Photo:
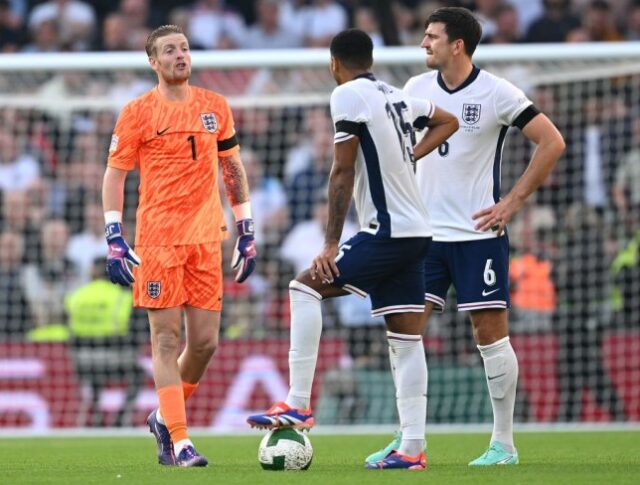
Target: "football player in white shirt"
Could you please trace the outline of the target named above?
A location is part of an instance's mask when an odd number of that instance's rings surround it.
[[[468,9],[449,7],[435,10],[425,22],[425,35],[421,45],[427,52],[427,66],[433,70],[409,79],[404,90],[408,96],[427,97],[437,105],[460,118],[460,130],[417,164],[418,182],[430,217],[434,236],[425,264],[425,319],[435,310],[442,310],[449,287],[453,284],[456,290],[458,311],[470,311],[474,337],[483,360],[494,417],[494,426],[489,449],[469,465],[517,464],[518,456],[514,443],[512,426],[518,370],[517,359],[509,340],[507,309],[509,305],[508,275],[509,247],[505,227],[528,197],[545,179],[564,150],[563,138],[551,121],[536,109],[522,91],[508,82],[476,67],[471,59],[481,36],[481,26]],[[510,126],[517,126],[536,146],[528,167],[509,193],[500,199],[500,166],[505,133]],[[375,462],[399,445],[398,436],[386,448],[369,456],[366,462]]]
[[[424,261],[431,239],[429,221],[414,174],[414,126],[429,127],[429,131],[416,147],[416,155],[420,157],[439,146],[457,129],[458,123],[454,116],[436,107],[423,97],[414,99],[406,98],[402,91],[376,79],[371,72],[373,44],[369,36],[361,30],[349,29],[335,36],[331,43],[331,71],[338,85],[331,97],[331,111],[335,128],[333,164],[328,187],[329,213],[323,249],[310,266],[290,283],[291,318],[291,345],[289,354],[290,388],[286,401],[277,403],[265,413],[250,416],[247,423],[260,428],[288,428],[309,429],[314,423],[310,399],[322,325],[321,300],[351,293],[362,296],[371,295],[373,316],[384,316],[396,386],[397,405],[404,436],[397,449],[379,462],[368,466],[375,469],[400,468],[417,470],[427,468],[423,449],[426,414],[427,369],[422,337],[424,329]],[[342,245],[338,245],[352,194],[355,202],[360,230]]]

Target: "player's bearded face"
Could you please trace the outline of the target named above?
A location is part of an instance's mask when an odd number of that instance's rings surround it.
[[[189,79],[191,72],[191,56],[187,40],[185,36],[181,34],[174,34],[157,39],[157,52],[154,69],[164,81],[170,84],[178,84],[184,82]]]
[[[427,54],[426,65],[431,68],[438,68],[442,66],[448,51],[448,38],[446,33],[444,24],[437,22],[439,23],[430,23],[425,30],[425,35],[421,44],[421,47],[425,49]]]

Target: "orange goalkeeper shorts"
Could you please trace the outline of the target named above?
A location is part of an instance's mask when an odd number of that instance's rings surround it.
[[[187,305],[207,310],[221,311],[222,307],[223,279],[221,264],[221,242],[213,242],[200,244],[171,246],[136,246],[135,250],[141,260],[141,264],[133,269],[135,280],[133,285],[134,295],[134,306],[146,308],[169,308]]]

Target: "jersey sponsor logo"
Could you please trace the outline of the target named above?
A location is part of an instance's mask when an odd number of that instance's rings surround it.
[[[168,127],[162,130],[156,130],[157,136],[161,136],[162,135],[168,130],[169,130],[170,127]]]
[[[118,146],[119,141],[119,137],[117,135],[113,134],[111,138],[111,140],[109,148],[109,153],[112,153],[116,151]]]
[[[207,131],[211,133],[215,133],[218,129],[218,124],[217,119],[214,113],[201,113],[200,115],[202,123],[204,127]]]
[[[481,113],[481,104],[468,104],[464,103],[462,111],[462,119],[466,124],[470,125],[474,125],[479,121]]]
[[[500,290],[500,288],[489,291],[483,290],[482,292],[482,296],[485,297],[494,293]]]
[[[159,281],[148,281],[147,284],[147,293],[149,297],[155,299],[159,297],[161,293],[161,282]]]

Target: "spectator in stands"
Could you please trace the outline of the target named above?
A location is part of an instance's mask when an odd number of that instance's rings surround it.
[[[62,41],[59,34],[59,25],[54,19],[41,21],[36,27],[29,29],[29,37],[31,41],[21,48],[21,53],[38,53],[57,52],[62,49]]]
[[[17,52],[21,44],[22,36],[20,28],[21,26],[21,20],[12,12],[10,2],[7,0],[0,0],[0,53],[8,53]]]
[[[160,9],[151,8],[150,0],[121,0],[119,5],[118,12],[126,18],[129,25],[129,42],[132,50],[143,49],[148,35],[152,28],[158,27],[165,22]]]
[[[124,402],[115,420],[115,426],[132,426],[136,398],[144,382],[145,372],[138,362],[139,353],[137,340],[130,328],[132,304],[132,295],[130,289],[111,284],[105,274],[106,258],[98,258],[91,262],[90,281],[65,297],[65,305],[70,333],[70,345],[73,359],[80,382],[89,388],[90,394],[89,402],[84,402],[79,413],[78,426],[98,426],[106,424],[100,408],[100,397],[104,387],[112,381],[125,382],[127,387]]]
[[[24,290],[24,273],[23,260],[25,245],[23,236],[15,232],[5,231],[0,233],[0,342],[11,340],[19,340],[29,331],[32,323],[29,307]]]
[[[543,11],[543,0],[508,0],[508,3],[516,8],[517,14],[519,21],[519,36],[522,37],[526,34],[531,23],[542,15]]]
[[[503,4],[503,0],[476,0],[473,2],[475,7],[474,14],[479,21],[482,27],[482,40],[486,42],[486,39],[492,37],[496,31],[496,17],[499,7]]]
[[[69,231],[67,223],[60,219],[53,219],[44,222],[40,235],[40,260],[25,267],[24,289],[35,318],[36,327],[44,327],[64,324],[65,318],[63,302],[67,293],[76,288],[78,280],[77,267],[65,256],[69,238]]]
[[[510,44],[522,42],[519,31],[519,22],[517,10],[511,4],[505,3],[499,5],[496,9],[494,15],[495,28],[492,34],[483,39],[485,43],[494,44]]]
[[[37,182],[40,178],[40,168],[34,157],[27,153],[22,151],[18,144],[22,140],[15,133],[11,133],[5,128],[0,127],[0,192],[24,191]]]
[[[95,132],[91,132],[77,135],[74,140],[74,144],[69,162],[61,166],[59,170],[60,179],[64,182],[64,217],[70,226],[70,230],[74,233],[82,231],[85,207],[100,200],[102,177],[104,171],[103,156],[103,146]]]
[[[298,48],[302,46],[302,40],[297,33],[287,30],[282,22],[280,14],[280,4],[279,0],[258,0],[255,6],[257,18],[256,22],[249,28],[243,36],[239,44],[241,48],[257,49]]]
[[[610,272],[613,286],[612,297],[612,304],[618,328],[627,329],[637,329],[640,321],[640,283],[640,212],[636,212],[630,216],[631,231],[629,239],[616,255],[611,265]]]
[[[43,22],[52,21],[59,27],[59,34],[62,44],[73,50],[87,50],[91,44],[96,26],[95,12],[91,4],[78,0],[49,0],[34,7],[28,18],[28,27],[31,32],[36,32],[40,30]]]
[[[254,226],[257,244],[262,245],[278,245],[288,225],[289,218],[286,194],[282,185],[277,178],[265,175],[265,168],[252,149],[243,149],[243,163],[249,186],[255,222]]]
[[[333,158],[333,126],[325,108],[313,108],[305,110],[304,114],[303,129],[298,142],[288,153],[284,169],[284,177],[285,185],[289,185],[296,175],[312,166],[315,158]]]
[[[514,248],[509,267],[509,287],[512,306],[513,330],[526,333],[547,332],[552,329],[551,321],[557,305],[556,290],[552,275],[552,262],[555,248],[552,242],[552,236],[557,224],[552,207],[528,205],[521,210],[521,216],[510,226],[510,245]]]
[[[583,14],[582,24],[589,34],[591,41],[620,41],[624,40],[623,35],[619,32],[615,23],[614,15],[610,5],[606,0],[592,0],[588,7]]]
[[[380,30],[380,26],[373,9],[369,7],[361,6],[355,9],[353,17],[354,17],[354,27],[367,33],[371,37],[374,47],[385,47],[385,42]]]
[[[171,9],[168,14],[168,24],[172,25],[176,25],[181,28],[185,32],[189,32],[189,25],[191,17],[190,13],[189,8],[183,6],[177,7]],[[203,50],[204,46],[198,43],[195,39],[191,39],[189,45],[190,51],[197,50]]]
[[[2,194],[2,206],[1,231],[19,234],[24,238],[24,251],[23,262],[26,263],[37,261],[39,253],[39,228],[34,222],[31,217],[29,207],[29,199],[26,192],[6,192]]]
[[[89,282],[92,276],[92,266],[95,259],[107,257],[108,249],[104,239],[104,218],[101,206],[97,201],[84,206],[84,227],[82,232],[75,234],[70,238],[66,253],[68,259],[78,267],[79,281],[84,284]]]
[[[529,27],[525,40],[528,42],[565,42],[568,32],[582,25],[580,19],[571,12],[571,4],[570,0],[543,0],[544,12],[541,17],[534,20]]]
[[[246,26],[241,16],[234,11],[225,7],[225,0],[197,0],[192,8],[188,34],[190,40],[199,44],[207,49],[225,49],[234,48],[241,45]]]
[[[324,242],[324,233],[328,219],[328,202],[325,181],[325,186],[313,191],[312,206],[312,217],[297,222],[285,237],[282,243],[279,256],[284,260],[289,262],[293,265],[296,275],[309,268],[314,258],[321,249]],[[357,226],[352,220],[346,219],[342,233],[341,242],[354,235],[358,230]]]
[[[96,50],[107,51],[125,51],[132,50],[131,39],[132,30],[130,26],[127,17],[122,13],[118,12],[114,12],[107,15],[102,24],[102,35],[98,40],[96,46]]]
[[[640,119],[633,120],[633,140],[631,145],[635,148],[623,156],[616,172],[612,195],[616,208],[622,217],[622,220],[627,220],[634,215],[637,217],[640,212]]]
[[[626,15],[626,34],[625,36],[626,40],[635,41],[640,41],[640,0],[633,0]]]
[[[568,210],[565,216],[566,239],[561,243],[554,266],[555,279],[558,292],[558,311],[555,317],[555,325],[559,339],[559,357],[558,368],[561,396],[557,420],[564,422],[581,421],[584,388],[589,388],[593,393],[597,403],[607,409],[614,420],[624,419],[623,405],[604,366],[602,347],[605,334],[612,322],[612,316],[609,310],[609,271],[610,260],[606,252],[606,238],[609,233],[604,226],[601,217],[595,209],[583,203],[575,203]]]
[[[334,0],[312,0],[309,6],[302,9],[300,16],[300,20],[304,26],[303,33],[305,36],[305,45],[309,47],[328,47],[333,36],[348,27],[348,20],[347,13],[343,6]]]
[[[327,184],[332,161],[332,154],[333,134],[328,127],[317,125],[311,135],[311,145],[306,166],[296,174],[286,186],[289,206],[291,210],[291,221],[293,225],[312,218],[314,214],[314,204],[317,193],[324,188]]]

